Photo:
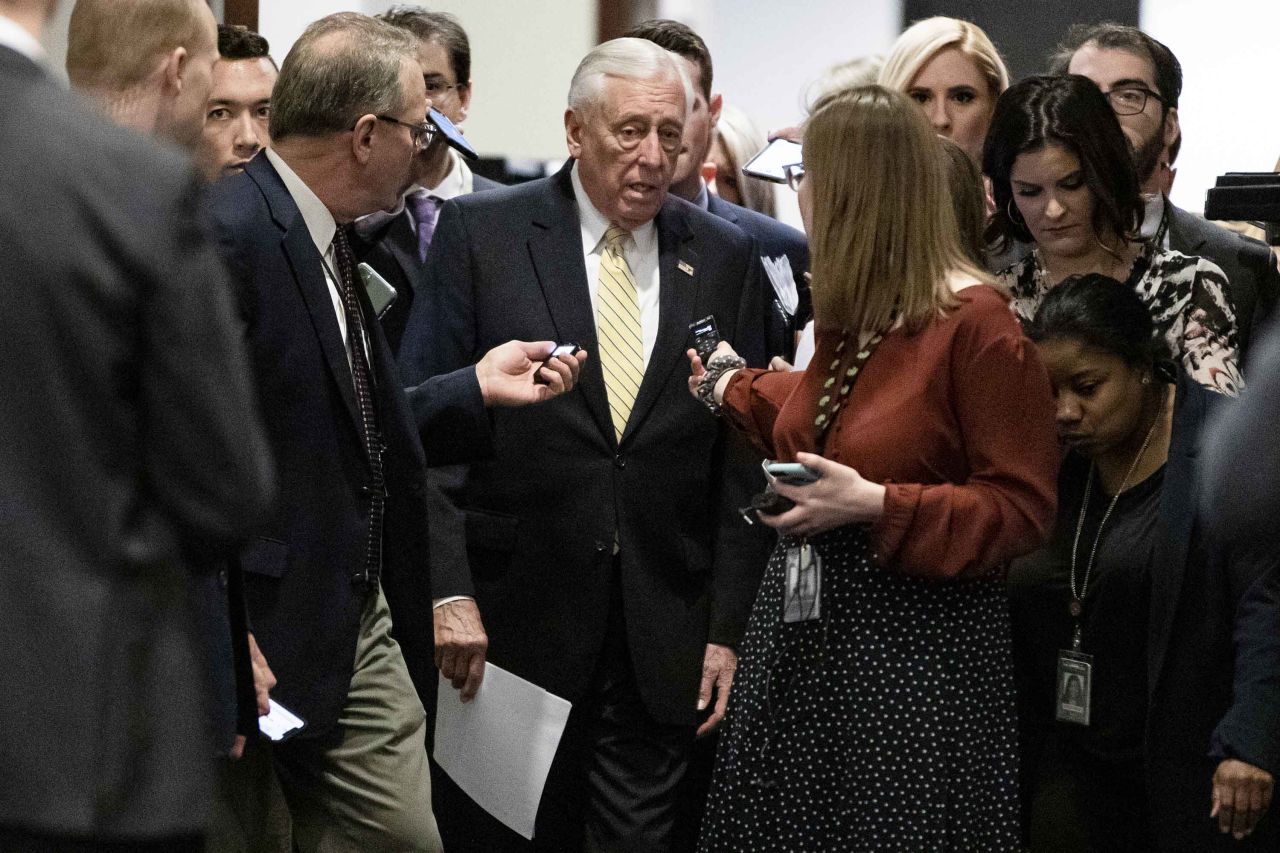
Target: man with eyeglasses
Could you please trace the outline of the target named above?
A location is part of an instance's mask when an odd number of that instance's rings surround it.
[[[1077,73],[1092,79],[1107,97],[1133,150],[1135,165],[1147,204],[1140,235],[1157,243],[1159,247],[1206,258],[1219,266],[1229,278],[1229,291],[1239,324],[1241,364],[1247,366],[1248,347],[1254,333],[1265,325],[1280,294],[1280,279],[1268,247],[1172,205],[1165,192],[1170,182],[1172,161],[1182,141],[1178,107],[1182,86],[1182,68],[1171,49],[1135,27],[1104,23],[1072,28],[1052,59],[1054,73]]]
[[[395,205],[412,181],[414,158],[431,143],[424,84],[413,40],[401,30],[358,13],[338,13],[314,22],[300,36],[281,66],[270,118],[271,147],[210,189],[209,218],[247,319],[257,385],[282,486],[279,510],[264,520],[260,537],[239,553],[254,636],[278,680],[272,697],[306,722],[289,740],[253,743],[233,769],[227,808],[237,818],[249,849],[265,847],[261,788],[277,780],[287,802],[295,847],[303,851],[439,851],[426,758],[424,704],[434,705],[429,534],[431,484],[426,480],[424,446],[433,462],[484,451],[487,403],[543,400],[571,386],[576,362],[538,369],[551,344],[504,344],[471,365],[405,392],[358,274],[347,227],[356,217]],[[219,849],[240,849],[230,834]]]
[[[421,288],[422,268],[443,202],[458,196],[502,185],[473,173],[460,155],[449,146],[441,134],[414,159],[413,180],[402,205],[388,212],[376,212],[357,221],[355,252],[397,290],[397,298],[379,320],[394,355],[398,350],[410,309]],[[417,53],[428,95],[434,108],[459,127],[466,120],[472,95],[470,44],[466,32],[451,14],[429,11],[421,6],[399,5],[376,17],[411,34],[417,42]]]

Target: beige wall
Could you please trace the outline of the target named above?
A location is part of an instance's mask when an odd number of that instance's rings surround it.
[[[474,97],[465,131],[480,153],[517,158],[553,159],[566,157],[562,120],[569,81],[579,59],[596,43],[596,0],[439,0],[423,3],[431,9],[455,14],[467,31],[472,42]],[[277,60],[282,60],[288,48],[310,21],[335,11],[350,10],[376,14],[394,5],[386,0],[260,0],[260,30],[269,40]]]

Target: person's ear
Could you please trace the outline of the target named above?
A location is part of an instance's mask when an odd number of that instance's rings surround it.
[[[368,163],[372,156],[373,138],[379,120],[374,114],[367,114],[360,117],[354,126],[351,143],[353,156],[362,165]]]
[[[582,135],[584,126],[579,117],[572,109],[567,109],[564,116],[567,146],[570,157],[576,160],[580,158],[582,151]]]
[[[723,97],[721,93],[717,93],[712,96],[708,106],[708,110],[712,129],[713,131],[720,118],[723,107]]]
[[[187,50],[180,46],[175,48],[164,57],[162,71],[164,89],[176,95],[180,94],[189,62],[189,56]]]
[[[461,86],[456,90],[460,105],[458,125],[466,120],[473,91],[473,82],[469,79],[464,86]]]
[[[1163,140],[1165,147],[1170,146],[1177,140],[1181,133],[1177,108],[1171,108],[1166,111],[1163,127]]]

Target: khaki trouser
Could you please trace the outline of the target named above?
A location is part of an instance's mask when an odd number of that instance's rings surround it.
[[[213,853],[290,853],[290,831],[302,853],[352,853],[368,851],[440,853],[442,847],[431,806],[431,790],[425,743],[425,713],[408,674],[399,645],[390,637],[391,619],[381,588],[363,613],[350,691],[340,717],[344,739],[332,748],[318,749],[299,740],[273,746],[261,740],[230,768],[208,849]]]

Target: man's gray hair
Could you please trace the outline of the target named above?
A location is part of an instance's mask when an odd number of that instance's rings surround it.
[[[360,13],[342,12],[322,18],[308,26],[284,59],[273,93],[269,130],[271,138],[277,142],[291,135],[320,136],[352,129],[361,115],[399,114],[405,107],[401,83],[402,61],[416,61],[417,42],[408,32]]]
[[[684,95],[686,117],[693,106],[694,92],[687,68],[681,58],[648,40],[635,38],[618,38],[603,43],[591,50],[581,61],[572,79],[568,96],[568,108],[578,114],[598,105],[602,98],[605,79],[610,77],[631,80],[678,80]]]

